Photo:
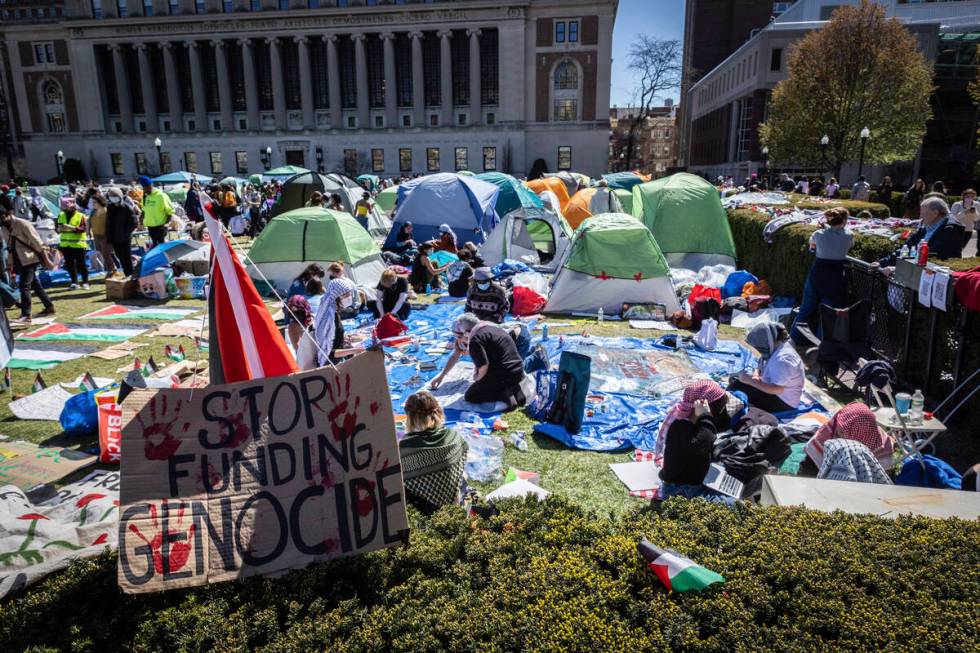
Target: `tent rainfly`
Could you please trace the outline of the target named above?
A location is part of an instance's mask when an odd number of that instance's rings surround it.
[[[576,232],[555,276],[548,301],[543,313],[570,313],[575,312],[596,313],[601,307],[606,315],[620,315],[624,303],[663,304],[668,314],[680,309],[670,277],[667,263],[650,231],[633,217],[620,213],[596,215],[584,222]]]
[[[543,177],[543,178],[532,180],[527,182],[528,188],[540,196],[545,191],[551,191],[558,197],[561,211],[564,213],[567,207],[570,197],[566,184],[560,179],[556,177]]]
[[[345,211],[353,215],[356,202],[360,199],[365,190],[356,182],[345,175],[338,173],[321,174],[312,172],[306,172],[292,176],[283,183],[279,201],[272,207],[272,217],[304,207],[314,192],[319,192],[327,196],[337,194]],[[368,214],[367,221],[357,220],[366,228],[372,236],[378,237],[386,235],[391,224],[378,208]]]
[[[570,200],[564,212],[564,216],[573,229],[577,229],[583,221],[594,215],[606,213],[623,213],[623,208],[618,198],[610,188],[584,188],[576,193]]]
[[[538,271],[550,273],[555,271],[571,241],[572,231],[565,220],[559,215],[542,209],[530,208],[520,208],[507,213],[480,248],[480,253],[486,264],[492,267],[508,259],[517,260],[533,267]]]
[[[496,186],[476,178],[449,173],[440,173],[419,178],[399,185],[396,216],[386,243],[387,247],[394,245],[397,234],[402,224],[409,222],[413,223],[415,240],[420,242],[436,238],[440,224],[447,224],[456,234],[460,242],[471,241],[480,245],[496,225],[499,220],[494,207],[499,191]]]
[[[496,212],[501,218],[512,211],[522,208],[529,208],[540,209],[544,207],[541,198],[531,191],[513,176],[498,172],[489,172],[476,175],[476,178],[495,185],[499,190],[495,206]]]

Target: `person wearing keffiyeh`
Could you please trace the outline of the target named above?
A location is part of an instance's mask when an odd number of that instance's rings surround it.
[[[843,407],[827,422],[822,426],[806,445],[805,451],[818,468],[823,462],[827,442],[834,439],[847,439],[859,442],[868,448],[884,469],[893,468],[894,439],[890,436],[886,435],[878,425],[874,414],[866,404],[855,402]]]
[[[327,286],[325,294],[316,313],[314,321],[314,336],[318,347],[317,360],[319,365],[323,366],[333,359],[333,352],[343,346],[344,332],[340,316],[341,310],[353,305],[353,295],[356,289],[355,283],[346,278],[340,277],[330,280]]]

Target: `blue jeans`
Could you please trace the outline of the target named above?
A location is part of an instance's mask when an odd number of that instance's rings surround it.
[[[528,327],[523,323],[517,322],[518,330],[512,334],[519,355],[524,362],[524,369],[525,373],[530,374],[541,369],[547,369],[549,361],[536,350],[532,350],[532,339]]]
[[[799,346],[809,343],[798,330],[798,325],[805,322],[813,333],[819,336],[819,318],[818,309],[821,304],[826,304],[832,307],[841,308],[845,302],[846,289],[843,285],[843,261],[822,261],[818,259],[812,267],[805,284],[802,301],[790,332],[792,338]],[[818,319],[814,322],[810,320],[815,314]]]
[[[732,497],[724,495],[702,485],[675,484],[664,482],[661,487],[659,492],[664,499],[677,496],[683,497],[691,499],[699,497],[713,503],[719,503],[730,506],[734,506],[736,500]]]

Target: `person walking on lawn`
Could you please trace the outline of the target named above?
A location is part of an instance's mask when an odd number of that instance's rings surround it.
[[[174,212],[171,199],[158,188],[154,188],[150,179],[145,176],[140,176],[139,181],[143,191],[143,224],[147,229],[154,247],[165,242],[167,234],[167,224]]]
[[[41,301],[45,309],[38,315],[55,315],[55,307],[38,280],[36,275],[38,264],[44,264],[46,268],[51,266],[44,244],[34,226],[28,221],[14,216],[10,206],[5,203],[0,203],[0,224],[3,228],[3,236],[8,248],[13,268],[18,277],[18,286],[20,294],[20,317],[11,321],[15,325],[29,325],[32,320],[31,293],[32,289]]]
[[[89,289],[86,253],[88,249],[86,216],[77,210],[74,198],[70,196],[65,196],[60,199],[61,212],[58,217],[56,226],[60,236],[59,249],[64,258],[64,265],[71,282],[69,290],[77,289],[79,279],[83,289]]]

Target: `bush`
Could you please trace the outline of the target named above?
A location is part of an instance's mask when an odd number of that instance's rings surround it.
[[[936,653],[973,650],[980,634],[976,598],[980,593],[980,565],[976,565],[980,522],[915,518],[888,519],[777,508],[725,508],[700,501],[669,500],[658,513],[645,508],[618,520],[588,514],[557,497],[542,504],[510,502],[492,519],[469,521],[460,510],[447,508],[426,519],[412,513],[411,546],[309,567],[277,579],[258,578],[154,595],[125,596],[116,587],[114,554],[78,564],[0,607],[0,638],[5,650],[260,651],[530,651],[534,652],[675,651],[704,653],[736,651],[930,651]],[[639,557],[634,545],[643,535],[661,546],[672,547],[728,579],[700,593],[669,594]]]

